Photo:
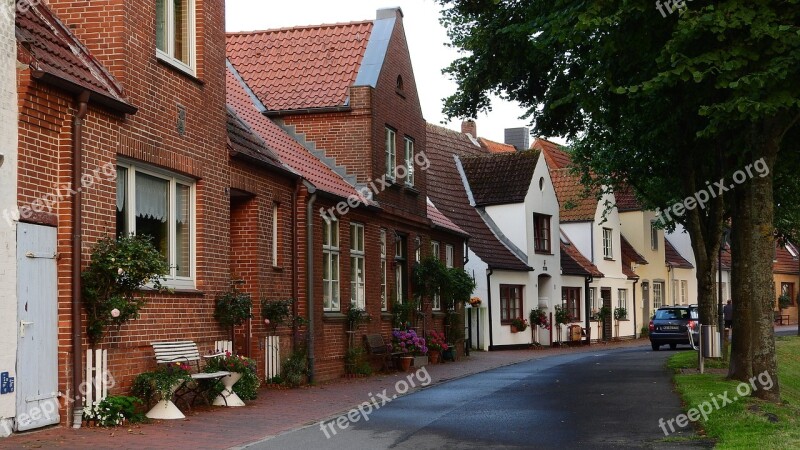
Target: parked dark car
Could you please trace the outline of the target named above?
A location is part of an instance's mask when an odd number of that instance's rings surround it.
[[[691,330],[695,345],[697,345],[699,338],[699,318],[697,306],[691,305],[686,306],[668,306],[657,309],[649,324],[649,337],[653,351],[658,351],[661,345],[668,344],[671,349],[675,349],[678,344],[691,345],[687,330]]]

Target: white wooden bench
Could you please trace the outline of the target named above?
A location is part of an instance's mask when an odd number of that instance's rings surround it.
[[[191,341],[174,341],[170,342],[155,342],[151,343],[154,351],[157,364],[164,364],[180,362],[193,363],[196,365],[195,372],[191,374],[194,386],[188,386],[184,384],[185,392],[175,397],[178,399],[189,393],[195,394],[192,404],[198,396],[202,396],[208,404],[208,400],[204,394],[214,386],[213,382],[231,374],[229,371],[221,371],[210,373],[202,373],[200,365],[201,357],[196,344]]]

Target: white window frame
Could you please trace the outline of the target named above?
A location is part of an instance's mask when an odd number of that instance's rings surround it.
[[[156,47],[156,55],[158,59],[163,60],[181,70],[193,76],[196,74],[196,9],[195,0],[186,0],[188,11],[188,32],[189,64],[185,63],[174,56],[175,55],[174,2],[170,0],[164,0],[167,5],[167,15],[165,19],[165,28],[164,32],[167,40],[166,44],[167,48],[165,51],[158,48],[157,38],[154,35]]]
[[[610,228],[602,228],[602,236],[603,254],[605,259],[613,259],[613,230]]]
[[[657,221],[653,220],[650,223],[650,234],[651,246],[651,250],[656,251],[658,250],[658,229],[655,225]]]
[[[388,311],[387,286],[387,229],[380,229],[380,243],[381,265],[381,311]]]
[[[341,277],[340,266],[340,250],[339,246],[340,238],[338,220],[331,218],[322,222],[323,229],[323,263],[328,269],[329,278],[325,279],[323,270],[323,311],[337,312],[341,310],[340,281]],[[326,285],[330,294],[330,298],[325,299],[325,289]],[[336,232],[336,243],[332,242],[332,238],[334,229]],[[336,271],[333,270],[333,266],[334,254],[336,257]],[[324,240],[326,235],[329,241]],[[333,276],[334,272],[336,275],[335,279]]]
[[[591,309],[590,314],[594,314],[597,310],[599,313],[599,308],[597,304],[596,289],[595,287],[590,287],[589,289],[590,303],[590,307]]]
[[[126,180],[126,196],[125,201],[128,206],[126,221],[129,228],[127,232],[131,234],[136,234],[136,173],[141,173],[164,180],[169,182],[168,195],[169,216],[168,223],[168,238],[169,242],[168,255],[169,273],[164,276],[165,280],[162,284],[167,287],[175,289],[195,289],[196,269],[196,187],[195,180],[147,165],[126,160],[119,160],[116,166],[127,169]],[[176,233],[176,226],[174,218],[176,210],[176,187],[178,183],[189,187],[189,215],[190,219],[189,236],[189,251],[190,265],[188,277],[177,276],[176,271],[177,258]],[[123,230],[117,230],[119,234]]]
[[[435,259],[440,260],[440,243],[437,241],[432,240],[431,243],[431,251],[432,255]]]
[[[396,169],[397,165],[396,152],[396,131],[388,127],[385,128],[386,140],[385,144],[386,162],[385,175],[388,180],[394,181],[396,178]]]
[[[688,281],[686,280],[681,280],[680,283],[680,290],[681,304],[686,305],[688,302]]]
[[[653,301],[654,309],[658,309],[660,307],[664,306],[664,281],[654,281],[652,285]]]
[[[454,266],[454,248],[451,244],[446,244],[445,249],[446,247],[446,257],[445,264],[447,268],[453,268]]]
[[[350,254],[351,266],[351,303],[362,309],[365,308],[366,283],[365,254],[365,244],[364,240],[365,234],[364,224],[351,222],[350,227]],[[362,271],[360,281],[353,269]]]
[[[679,280],[672,280],[672,293],[673,305],[678,305],[679,282]]]
[[[625,308],[626,312],[628,310],[627,303],[627,289],[618,289],[618,308]]]
[[[405,166],[407,170],[407,176],[406,174],[405,184],[410,187],[413,187],[415,183],[414,151],[414,140],[406,136],[404,140],[405,142]]]

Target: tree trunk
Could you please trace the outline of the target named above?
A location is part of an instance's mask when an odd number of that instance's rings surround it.
[[[770,390],[754,389],[753,395],[764,400],[776,402],[780,400],[773,323],[774,288],[772,266],[774,251],[774,227],[773,178],[771,173],[764,177],[754,176],[733,189],[732,253],[734,257],[732,264],[733,321],[731,360],[729,370],[729,378],[747,382],[755,375],[767,374],[775,384]],[[771,172],[777,153],[777,147],[767,138],[753,144],[757,160],[762,155]]]

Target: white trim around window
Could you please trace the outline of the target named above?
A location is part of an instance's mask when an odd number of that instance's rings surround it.
[[[394,181],[396,177],[396,131],[386,126],[385,131],[385,175],[388,180]]]
[[[410,187],[413,187],[415,183],[414,150],[414,140],[408,137],[405,137],[405,167],[407,170],[405,184]]]
[[[350,223],[350,244],[351,274],[351,304],[355,304],[358,308],[365,309],[365,258],[364,225],[359,223]]]
[[[323,234],[323,307],[324,311],[336,312],[340,311],[340,268],[339,261],[340,257],[339,248],[339,222],[334,219],[323,220],[322,226]]]
[[[156,0],[155,4],[156,14],[156,34],[155,38],[157,58],[193,76],[196,74],[196,13],[195,0]],[[180,23],[175,17],[183,15],[183,19]],[[176,4],[180,7],[176,10]]]
[[[451,244],[446,244],[446,260],[445,264],[447,268],[453,268],[454,266],[454,248]]]
[[[613,259],[613,230],[609,228],[602,228],[602,236],[603,254],[605,259]]]
[[[145,227],[151,227],[156,246],[166,258],[170,268],[164,286],[177,289],[195,289],[196,264],[196,184],[194,180],[160,169],[136,162],[120,160],[117,165],[118,169],[117,188],[117,235],[144,233]]]

